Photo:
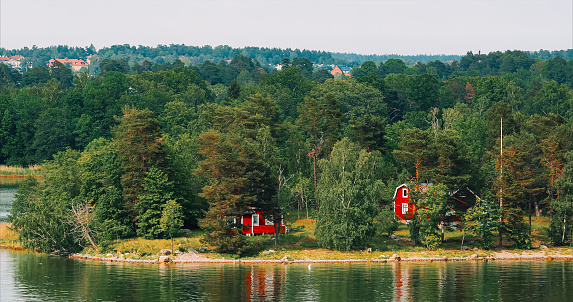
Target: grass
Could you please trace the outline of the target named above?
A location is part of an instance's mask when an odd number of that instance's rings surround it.
[[[0,245],[7,245],[15,247],[20,247],[20,245],[18,241],[19,237],[17,232],[10,229],[11,225],[10,223],[2,222],[0,222]]]
[[[41,167],[40,165],[31,165],[27,167],[12,166],[0,165],[0,177],[7,178],[20,178],[28,176],[39,176]]]

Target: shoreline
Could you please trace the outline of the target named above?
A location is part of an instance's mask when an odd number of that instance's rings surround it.
[[[513,261],[532,260],[536,260],[551,261],[555,260],[564,261],[569,261],[573,260],[573,255],[563,255],[554,253],[546,254],[546,252],[524,252],[520,254],[510,253],[506,251],[497,252],[493,251],[490,256],[479,256],[476,254],[469,256],[459,256],[449,257],[445,256],[439,257],[422,257],[418,256],[404,257],[395,254],[388,258],[354,259],[297,259],[289,260],[284,258],[279,260],[275,259],[235,259],[215,258],[208,258],[197,253],[185,253],[174,257],[164,256],[160,256],[155,260],[148,260],[130,259],[114,257],[103,257],[80,254],[73,254],[67,257],[74,259],[96,261],[113,262],[138,263],[165,264],[192,263],[224,263],[228,264],[255,263],[289,264],[318,263],[380,263],[405,262],[464,261],[500,261],[509,260]]]
[[[165,255],[156,254],[152,259],[130,259],[128,254],[118,256],[109,254],[105,256],[101,255],[93,255],[77,253],[61,256],[73,259],[106,262],[130,263],[135,264],[175,264],[194,263],[217,264],[281,264],[342,263],[386,263],[409,262],[429,262],[440,261],[444,262],[453,261],[520,261],[526,260],[549,261],[569,261],[573,260],[573,249],[566,249],[567,254],[562,254],[559,249],[544,248],[540,250],[527,250],[517,253],[510,250],[473,250],[471,255],[459,256],[444,256],[439,254],[430,256],[419,256],[420,252],[396,252],[392,255],[381,255],[377,257],[368,257],[370,254],[363,254],[364,258],[332,259],[310,259],[306,257],[303,259],[289,259],[289,251],[285,251],[279,256],[285,256],[281,259],[243,259],[227,259],[223,256],[219,258],[211,258],[195,251],[190,252]],[[27,251],[34,252],[15,245],[0,244],[0,249],[19,251]],[[444,253],[450,253],[454,250],[445,250]],[[304,250],[310,253],[314,250]]]

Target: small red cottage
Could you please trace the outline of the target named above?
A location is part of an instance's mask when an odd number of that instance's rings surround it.
[[[446,215],[445,220],[451,222],[460,220],[459,214],[468,210],[479,198],[474,193],[474,192],[467,188],[463,188],[449,193],[455,201],[454,203],[449,205],[448,208],[450,209]],[[410,199],[410,190],[405,183],[396,188],[394,196],[394,209],[396,216],[403,220],[410,221],[415,210],[414,201]],[[419,185],[419,191],[424,192],[427,187],[434,185],[432,184],[423,183]]]
[[[264,211],[257,209],[253,208],[244,212],[241,217],[240,224],[243,226],[241,233],[246,235],[269,234],[275,234],[275,227],[273,223],[272,215],[265,216]],[[284,234],[286,231],[282,217],[279,223],[279,233]],[[231,223],[239,223],[235,217],[228,221]]]
[[[411,220],[414,212],[414,204],[412,200],[410,200],[409,193],[410,191],[405,183],[396,188],[394,196],[394,210],[396,215],[402,220]]]

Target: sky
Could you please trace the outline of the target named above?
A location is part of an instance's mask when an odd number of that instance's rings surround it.
[[[346,0],[226,0],[0,0],[0,48],[15,49],[24,47],[62,45],[86,47],[92,44],[98,49],[117,44],[143,45],[148,46],[183,44],[191,46],[226,45],[236,48],[249,46],[300,49],[382,55],[387,54],[413,55],[418,54],[465,54],[469,51],[485,53],[509,50],[560,50],[573,48],[573,0],[380,0],[376,1]]]

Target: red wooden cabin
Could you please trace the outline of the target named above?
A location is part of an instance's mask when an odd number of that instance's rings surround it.
[[[273,222],[272,215],[265,216],[265,212],[259,209],[251,208],[243,213],[241,216],[240,221],[237,221],[237,218],[231,218],[233,219],[228,221],[231,223],[242,224],[242,229],[241,233],[246,235],[269,234],[275,234],[275,227]],[[279,233],[284,234],[287,229],[282,218],[279,223]],[[233,216],[231,215],[225,215],[228,216]]]
[[[446,215],[445,220],[451,222],[456,221],[460,221],[460,214],[468,210],[479,199],[469,188],[463,188],[449,193],[454,199],[456,202],[450,205],[448,213]],[[415,208],[415,201],[410,199],[410,190],[405,183],[396,188],[394,196],[394,209],[396,216],[402,220],[411,221]],[[419,191],[424,192],[427,187],[434,185],[424,183],[419,185]]]
[[[398,217],[402,220],[411,220],[414,212],[414,204],[409,195],[410,191],[406,184],[402,184],[396,188],[394,196],[394,211],[397,217]]]

